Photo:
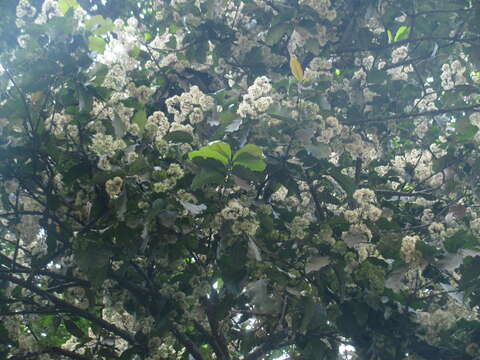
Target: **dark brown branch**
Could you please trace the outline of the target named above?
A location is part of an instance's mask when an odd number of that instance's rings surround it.
[[[201,298],[200,301],[204,308],[207,315],[207,317],[212,333],[213,338],[216,344],[214,348],[218,358],[221,359],[230,360],[230,356],[228,350],[225,338],[219,329],[218,321],[216,318],[216,313],[215,306],[206,298]]]
[[[202,355],[194,343],[185,335],[180,332],[174,327],[172,325],[171,331],[172,333],[176,338],[187,350],[193,357],[196,360],[203,360],[203,356]]]
[[[251,352],[245,357],[245,360],[255,360],[259,359],[268,352],[289,344],[285,340],[288,335],[284,332],[274,334],[270,335],[261,345]]]
[[[85,310],[79,308],[53,295],[46,291],[41,289],[29,282],[18,278],[4,272],[0,272],[0,278],[9,281],[22,287],[48,300],[55,305],[61,310],[84,318],[98,325],[108,331],[122,338],[132,344],[137,344],[137,343],[133,335],[126,331],[96,316]]]

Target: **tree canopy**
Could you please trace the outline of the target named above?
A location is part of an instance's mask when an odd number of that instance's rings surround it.
[[[471,360],[480,358],[480,2],[472,0],[57,0],[4,0],[1,6],[0,33],[0,359],[237,360],[278,359],[441,360]]]

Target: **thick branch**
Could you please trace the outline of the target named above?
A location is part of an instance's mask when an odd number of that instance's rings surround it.
[[[180,332],[175,328],[172,325],[171,331],[172,333],[176,338],[187,350],[193,357],[196,360],[203,360],[203,356],[202,355],[194,343],[185,335]]]
[[[13,276],[4,272],[0,272],[0,279],[4,279],[16,284],[48,300],[58,307],[60,310],[64,310],[71,314],[73,314],[84,318],[94,323],[127,341],[132,344],[137,344],[133,335],[126,331],[94,315],[89,312],[79,308],[45,291],[40,289],[31,283]]]
[[[287,335],[285,332],[282,332],[270,335],[261,345],[251,352],[245,357],[245,360],[256,360],[260,358],[268,352],[286,345],[288,344],[284,341]]]

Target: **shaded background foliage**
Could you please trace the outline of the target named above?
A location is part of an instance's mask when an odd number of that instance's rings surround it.
[[[213,1],[88,1],[60,0],[49,10],[42,10],[43,1],[22,2],[34,8],[35,15],[17,16],[21,2],[7,0],[0,16],[1,122],[0,164],[2,212],[0,275],[1,356],[5,358],[142,359],[272,359],[277,358],[338,359],[340,345],[354,345],[353,357],[361,359],[473,359],[480,354],[478,224],[478,85],[480,4],[469,1]],[[293,74],[290,62],[293,56],[300,62]],[[196,107],[200,121],[191,114]]]

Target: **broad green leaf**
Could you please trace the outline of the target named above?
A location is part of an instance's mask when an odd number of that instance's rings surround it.
[[[331,150],[329,145],[324,143],[318,143],[320,144],[304,146],[306,147],[304,148],[314,157],[320,160],[320,159],[324,159],[329,157],[331,153]]]
[[[305,273],[308,274],[308,273],[318,271],[324,267],[330,264],[330,258],[327,256],[314,256],[310,258],[309,259],[305,266]]]
[[[67,13],[70,8],[71,8],[75,9],[79,7],[79,5],[76,0],[59,0],[58,3],[58,8],[61,14],[64,15]]]
[[[212,184],[220,185],[224,183],[225,179],[225,175],[221,173],[216,171],[210,170],[203,170],[199,174],[195,176],[192,182],[191,187],[194,191],[200,188],[205,185]]]
[[[247,144],[235,153],[233,160],[234,165],[240,165],[245,167],[253,171],[262,171],[266,168],[266,164],[263,158],[263,153],[261,148],[255,145],[251,144]]]
[[[219,142],[214,142],[209,144],[210,149],[219,153],[223,155],[230,161],[232,156],[232,152],[229,144],[227,144],[223,142],[217,141]]]
[[[99,15],[95,15],[85,21],[85,24],[86,28],[90,30],[93,34],[98,35],[102,35],[111,31],[115,28],[113,23],[111,19],[107,18],[102,17],[104,16]]]
[[[405,39],[408,37],[410,30],[410,28],[406,26],[400,26],[395,35],[394,42],[400,41]]]
[[[89,50],[94,51],[100,54],[103,54],[105,50],[106,44],[105,40],[97,36],[93,36],[93,35],[88,37]]]
[[[219,161],[225,166],[229,164],[231,160],[231,156],[232,154],[230,146],[228,144],[218,141],[205,146],[197,150],[190,152],[188,156],[190,160],[198,157],[211,158]]]
[[[263,152],[261,148],[253,144],[247,144],[240,149],[236,152],[233,158],[233,162],[234,161],[242,154],[247,153],[254,157],[256,157],[262,159],[263,157]]]
[[[272,46],[279,42],[284,35],[289,33],[289,32],[293,31],[293,25],[288,23],[280,23],[276,25],[272,27],[271,27],[266,36],[265,41],[268,45]]]
[[[248,154],[242,154],[234,163],[234,165],[238,165],[243,166],[253,171],[261,171],[265,170],[266,166],[266,164],[264,160],[254,157]]]
[[[459,249],[476,245],[477,241],[468,231],[464,230],[460,230],[452,236],[446,239],[443,244],[445,248],[448,252],[453,253],[457,252]]]

